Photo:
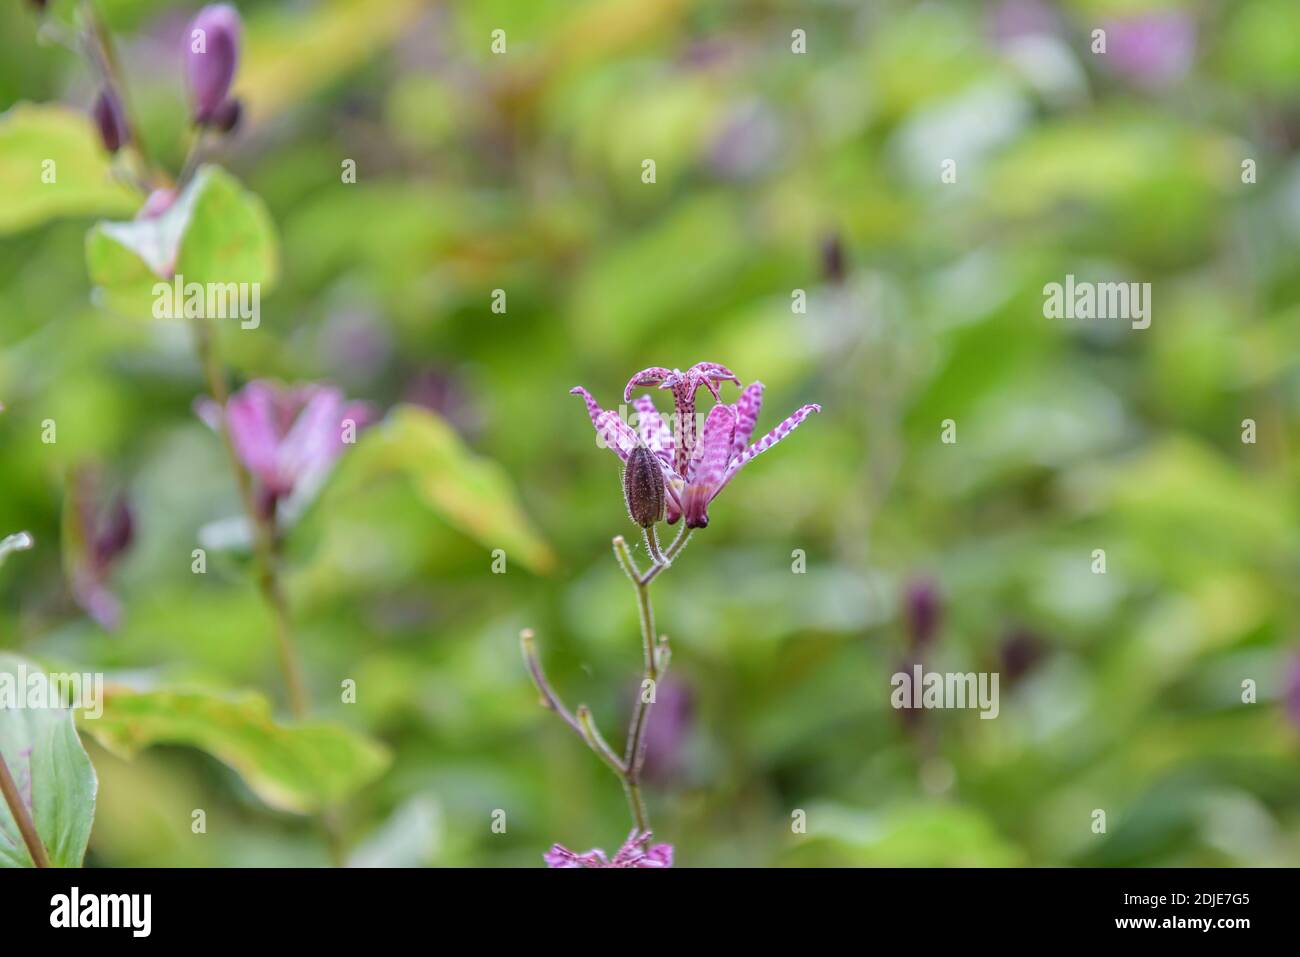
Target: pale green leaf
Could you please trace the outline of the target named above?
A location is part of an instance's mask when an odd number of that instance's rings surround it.
[[[70,710],[46,707],[11,707],[14,703],[34,704],[27,696],[30,676],[42,673],[39,667],[15,655],[0,652],[0,750],[34,822],[52,865],[60,867],[81,867],[94,818],[97,784],[95,772],[78,736]],[[30,867],[34,865],[8,805],[0,800],[0,867]]]
[[[155,283],[172,280],[173,274],[184,283],[256,283],[264,294],[274,284],[278,270],[278,245],[273,223],[262,201],[220,167],[203,166],[168,210],[157,218],[95,224],[87,236],[87,260],[89,273],[104,303],[117,311],[132,315],[152,314]]]
[[[264,697],[250,692],[231,699],[198,692],[167,691],[135,692],[115,689],[105,695],[102,716],[93,719],[81,714],[82,729],[109,750],[126,758],[153,744],[185,745],[205,751],[232,768],[261,799],[274,808],[302,813],[311,813],[341,799],[379,776],[390,760],[384,747],[340,725],[318,722],[284,725],[276,722]]]
[[[532,570],[541,572],[551,569],[555,561],[549,546],[541,539],[521,507],[507,475],[497,463],[474,454],[442,418],[423,408],[404,405],[396,407],[383,422],[363,433],[354,454],[348,457],[344,484],[353,487],[366,484],[379,474],[395,472],[408,476],[422,500],[444,520],[490,549],[503,549],[509,560],[517,559]]]
[[[93,125],[86,115],[60,106],[18,103],[0,117],[0,235],[20,231],[63,216],[121,215],[129,212],[139,204],[138,196],[111,175],[110,158],[97,140]],[[47,169],[53,182],[45,182]]]

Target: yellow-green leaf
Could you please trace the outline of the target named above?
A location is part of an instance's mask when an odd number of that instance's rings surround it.
[[[379,744],[338,724],[316,722],[286,725],[275,722],[266,699],[252,692],[230,699],[205,693],[176,691],[136,692],[112,689],[105,693],[102,716],[93,719],[81,714],[81,729],[109,750],[126,757],[154,744],[186,745],[205,751],[232,768],[263,801],[275,808],[308,814],[339,800],[376,778],[389,764],[388,752]]]
[[[545,572],[555,564],[549,546],[541,539],[521,507],[508,476],[497,463],[473,454],[446,421],[426,409],[404,405],[396,407],[382,423],[364,432],[353,455],[349,457],[346,482],[364,483],[377,474],[396,471],[409,477],[422,500],[452,525],[490,549],[503,548],[509,558],[516,558],[533,571]]]
[[[98,141],[89,117],[61,106],[19,103],[0,116],[0,235],[21,231],[58,217],[71,216],[121,215],[128,213],[140,203],[133,191],[112,177],[110,158]]]

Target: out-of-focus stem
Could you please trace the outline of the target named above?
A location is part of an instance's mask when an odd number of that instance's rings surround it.
[[[264,515],[257,507],[251,479],[238,457],[226,419],[229,394],[224,372],[217,357],[212,332],[203,319],[197,317],[193,322],[197,350],[209,389],[221,412],[219,429],[229,464],[234,475],[252,537],[258,589],[273,616],[273,630],[280,666],[284,676],[292,712],[296,718],[304,718],[308,712],[307,696],[298,657],[292,635],[292,624],[287,602],[277,571],[276,550],[272,519]]]
[[[35,824],[26,806],[22,801],[16,784],[4,760],[0,754],[0,791],[18,827],[24,842],[36,866],[42,868],[50,868],[50,861],[36,829]]]
[[[123,115],[130,133],[130,145],[139,163],[139,184],[145,193],[152,188],[155,180],[155,170],[146,144],[141,135],[141,128],[131,107],[127,88],[114,47],[111,35],[91,0],[82,0],[81,9],[86,36],[85,49],[93,67],[98,68],[104,82],[112,87],[121,104]]]

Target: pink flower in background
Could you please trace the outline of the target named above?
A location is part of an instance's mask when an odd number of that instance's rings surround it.
[[[1196,46],[1196,29],[1194,19],[1179,10],[1147,12],[1105,22],[1107,49],[1101,60],[1115,71],[1139,85],[1150,88],[1168,87],[1182,79],[1191,68]]]
[[[756,381],[743,390],[736,404],[721,403],[719,382],[740,380],[729,369],[716,363],[698,363],[685,372],[652,366],[631,378],[623,396],[628,402],[637,386],[658,383],[660,389],[672,389],[675,405],[674,428],[669,428],[647,393],[636,400],[637,426],[636,431],[613,410],[602,410],[587,390],[578,386],[570,391],[583,397],[598,437],[626,463],[632,450],[642,444],[654,453],[664,474],[669,525],[684,515],[688,529],[708,526],[707,506],[746,463],[784,438],[811,413],[820,411],[820,405],[806,404],[753,444],[748,444],[762,404],[763,384]],[[695,396],[701,386],[707,388],[719,402],[710,410],[701,435],[696,435]]]
[[[673,863],[673,846],[668,844],[648,845],[652,835],[649,831],[639,832],[634,828],[623,845],[611,860],[602,849],[596,849],[580,854],[572,851],[557,843],[543,856],[548,867],[561,869],[584,868],[662,868],[671,867]]]
[[[368,403],[348,402],[339,388],[314,383],[291,387],[256,379],[229,397],[227,418],[231,440],[240,459],[257,484],[258,504],[264,516],[274,515],[276,503],[291,496],[313,495],[345,449],[345,436],[371,422],[374,413]],[[207,425],[219,430],[222,422],[222,409],[213,399],[202,399],[197,405],[197,412]]]

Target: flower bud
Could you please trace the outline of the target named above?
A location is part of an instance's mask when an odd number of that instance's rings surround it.
[[[942,616],[942,603],[936,583],[927,579],[919,579],[909,583],[905,596],[905,606],[908,637],[915,648],[922,649],[929,645],[936,636]]]
[[[238,12],[227,3],[205,6],[193,20],[186,38],[186,68],[192,103],[192,113],[195,124],[206,125],[212,122],[216,112],[226,103],[238,62],[241,24]]]
[[[130,137],[121,103],[110,87],[103,87],[97,97],[92,108],[92,115],[104,147],[111,153],[115,153],[129,141]]]
[[[625,466],[623,480],[625,499],[629,514],[633,521],[642,528],[650,528],[663,517],[665,504],[665,493],[663,473],[653,453],[643,445],[639,445],[631,450]]]
[[[242,113],[242,104],[240,100],[232,97],[227,99],[215,110],[210,119],[210,127],[222,133],[230,133],[238,126]]]

